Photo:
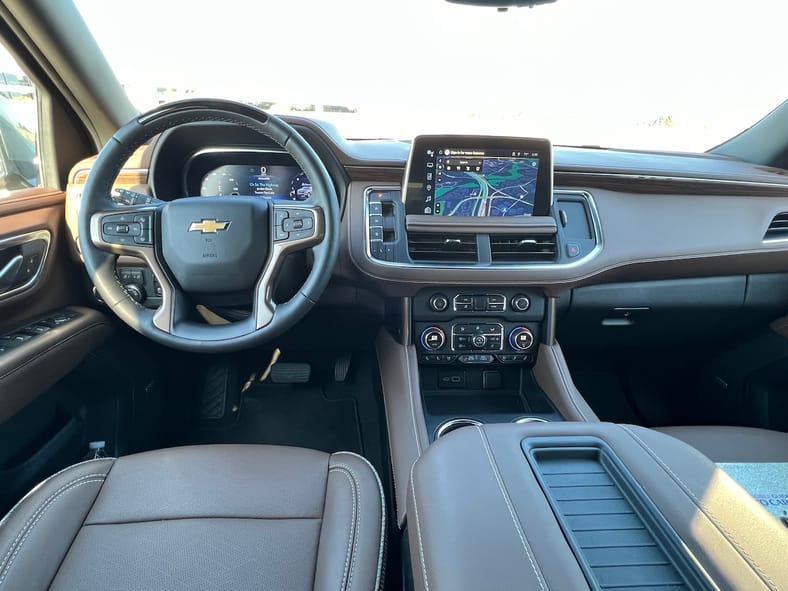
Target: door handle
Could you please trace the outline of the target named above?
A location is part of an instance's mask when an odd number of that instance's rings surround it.
[[[24,261],[22,254],[18,254],[10,259],[0,271],[0,293],[5,292],[13,286]]]

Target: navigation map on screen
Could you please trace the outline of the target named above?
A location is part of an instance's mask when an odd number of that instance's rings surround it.
[[[439,216],[473,216],[480,217],[533,215],[540,156],[536,153],[498,150],[478,150],[445,148],[434,151],[429,149],[425,188],[427,190],[424,213]]]

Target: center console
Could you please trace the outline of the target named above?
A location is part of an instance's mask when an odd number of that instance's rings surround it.
[[[583,590],[619,589],[636,590],[778,590],[788,583],[788,539],[783,526],[709,460],[682,442],[650,429],[601,423],[566,423],[531,425],[490,425],[460,430],[432,444],[414,465],[407,493],[408,536],[414,587],[418,591],[498,589]]]

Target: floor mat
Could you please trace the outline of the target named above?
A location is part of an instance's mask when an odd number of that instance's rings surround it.
[[[237,421],[225,427],[215,428],[202,424],[196,427],[189,438],[192,443],[232,443],[290,445],[332,452],[344,450],[363,453],[360,428],[355,400],[351,398],[328,399],[322,387],[314,385],[283,385],[266,383],[255,385],[245,393]]]

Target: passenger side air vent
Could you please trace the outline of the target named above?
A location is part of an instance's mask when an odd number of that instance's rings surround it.
[[[519,262],[526,263],[553,262],[556,257],[556,235],[494,235],[490,235],[491,256],[493,262]]]
[[[788,212],[783,212],[776,215],[771,222],[764,236],[763,240],[775,240],[788,239]]]
[[[408,235],[408,251],[412,260],[417,261],[462,262],[477,262],[477,247],[476,236],[472,234],[421,233],[411,232]]]

